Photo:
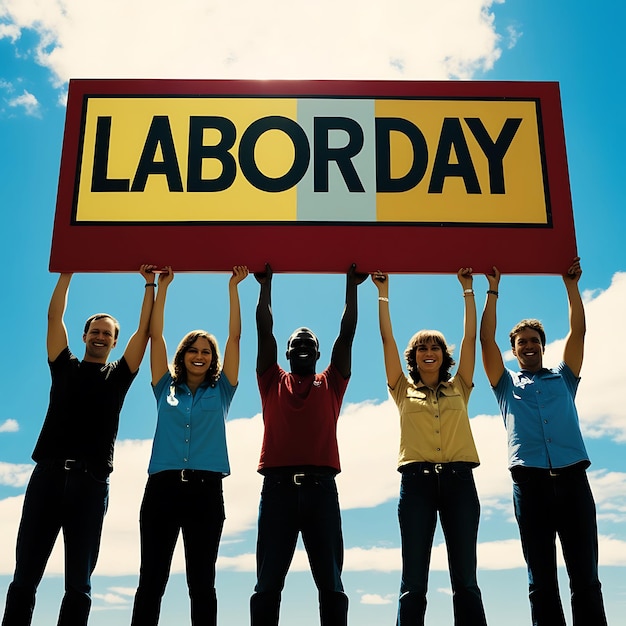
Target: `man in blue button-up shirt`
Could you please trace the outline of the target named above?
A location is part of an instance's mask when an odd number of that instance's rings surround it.
[[[555,539],[558,533],[569,575],[574,624],[602,626],[607,624],[598,574],[598,544],[595,505],[586,474],[590,462],[584,445],[574,400],[583,360],[585,327],[584,309],[578,286],[582,272],[578,256],[563,276],[568,296],[570,329],[565,344],[562,363],[550,370],[543,366],[545,335],[542,323],[534,319],[521,320],[510,333],[512,351],[518,362],[520,372],[507,369],[495,340],[496,326],[496,307],[500,274],[496,267],[488,277],[489,287],[480,330],[484,367],[501,409],[508,435],[509,465],[513,480],[513,500],[529,577],[529,594],[533,626],[566,626],[558,588]]]

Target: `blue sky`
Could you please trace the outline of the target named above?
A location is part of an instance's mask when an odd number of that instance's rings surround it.
[[[45,312],[56,277],[47,271],[65,112],[64,101],[68,78],[262,78],[551,80],[560,83],[578,247],[584,272],[581,282],[587,304],[588,331],[578,406],[592,464],[590,478],[598,506],[601,572],[609,622],[616,625],[626,609],[626,409],[619,390],[623,384],[626,341],[621,331],[626,303],[625,222],[622,191],[624,130],[622,69],[624,8],[622,3],[572,7],[535,0],[497,2],[466,0],[302,3],[284,0],[235,2],[183,0],[175,3],[110,0],[105,4],[83,0],[0,0],[0,177],[3,226],[0,233],[2,267],[3,401],[0,407],[0,604],[11,579],[16,531],[25,487],[32,465],[30,456],[47,407],[49,376],[45,352]],[[344,583],[351,602],[350,622],[359,625],[393,624],[399,584],[399,537],[396,515],[399,476],[395,470],[398,439],[397,415],[387,396],[377,324],[376,289],[368,281],[359,288],[360,317],[354,348],[354,366],[339,429],[343,471],[339,479],[346,550]],[[261,480],[255,471],[261,439],[260,404],[254,376],[256,282],[251,277],[240,286],[244,327],[240,385],[231,409],[228,434],[233,474],[224,482],[227,518],[218,565],[219,624],[230,626],[248,623],[248,598],[254,586],[255,521]],[[128,397],[122,415],[100,561],[94,577],[92,626],[128,623],[139,564],[138,514],[156,415],[146,359]],[[475,474],[483,508],[479,538],[479,576],[489,624],[519,626],[529,623],[526,576],[511,506],[504,433],[497,406],[479,366],[469,410],[482,464]],[[438,327],[453,345],[460,342],[463,302],[456,276],[392,276],[390,300],[395,334],[400,346],[419,328]],[[343,276],[277,275],[274,281],[275,332],[280,346],[296,326],[309,325],[319,334],[325,364],[338,329],[344,289]],[[547,365],[558,362],[568,325],[565,292],[560,278],[552,276],[504,276],[501,285],[498,341],[505,348],[509,327],[527,315],[542,318],[548,333]],[[72,282],[66,319],[72,349],[82,355],[80,338],[83,319],[95,311],[108,310],[122,322],[121,345],[135,328],[143,289],[139,275],[76,275]],[[165,333],[170,347],[190,328],[207,327],[223,343],[226,336],[227,277],[223,274],[177,275],[169,296]],[[305,558],[299,549],[284,591],[281,624],[317,625],[316,593]],[[427,625],[451,624],[451,597],[442,536],[438,531],[432,558]],[[40,587],[33,625],[54,624],[62,592],[62,554],[56,549]],[[175,560],[162,611],[162,624],[189,624],[189,609],[180,552]],[[520,256],[534,254],[531,230],[514,243]],[[419,254],[445,254],[445,242],[419,242]],[[115,241],[93,241],[96,254],[116,254]],[[480,275],[475,281],[478,307],[482,307],[486,282]],[[560,568],[563,596],[567,606],[567,579]]]

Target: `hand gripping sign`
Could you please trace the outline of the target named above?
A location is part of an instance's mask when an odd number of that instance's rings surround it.
[[[505,273],[563,273],[577,255],[558,84],[543,82],[266,81],[156,80],[71,80],[70,85],[50,267],[52,271],[134,271],[141,262],[172,265],[180,271],[227,271],[238,263],[260,271],[267,261],[278,272],[345,272],[352,262],[362,271],[453,273],[463,265],[485,273],[495,264]],[[94,240],[111,242],[111,254],[94,253]]]

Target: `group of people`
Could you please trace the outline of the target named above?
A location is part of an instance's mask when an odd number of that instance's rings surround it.
[[[49,408],[32,457],[36,464],[26,491],[16,547],[16,568],[8,591],[2,626],[30,625],[36,593],[58,533],[62,530],[65,544],[65,590],[57,625],[86,626],[91,603],[91,577],[97,560],[120,410],[150,341],[151,379],[157,406],[157,422],[140,516],[141,566],[131,626],[156,626],[175,545],[182,530],[192,625],[216,625],[215,565],[225,518],[221,480],[230,473],[224,422],[238,383],[241,324],[238,284],[249,274],[245,266],[234,267],[228,286],[230,309],[228,336],[222,358],[214,335],[198,329],[183,337],[170,364],[163,334],[166,296],[174,275],[171,267],[158,268],[144,264],[140,270],[146,286],[138,326],[119,361],[107,360],[118,339],[119,323],[107,313],[93,315],[85,323],[83,360],[71,353],[63,320],[71,274],[61,274],[52,295],[48,315],[47,351],[52,380]],[[273,330],[271,266],[254,275],[261,287],[256,312],[258,343],[256,370],[263,411],[264,435],[258,470],[263,476],[257,535],[257,581],[250,602],[251,626],[278,626],[282,589],[301,533],[317,589],[321,626],[347,626],[348,600],[342,584],[343,544],[340,510],[335,478],[341,469],[336,427],[351,372],[352,345],[357,325],[357,287],[368,277],[353,266],[347,272],[344,311],[328,367],[318,374],[319,342],[310,328],[296,328],[287,341],[288,372],[278,364],[278,349]],[[495,339],[500,273],[495,266],[488,278],[487,296],[480,331],[484,368],[499,403],[507,431],[514,506],[528,572],[532,624],[538,626],[566,625],[558,588],[555,538],[559,536],[570,581],[572,612],[575,626],[603,626],[606,622],[598,573],[598,545],[595,506],[585,471],[590,463],[581,434],[574,401],[583,359],[585,320],[578,284],[582,271],[577,257],[563,276],[569,302],[570,327],[561,364],[549,370],[543,366],[545,331],[537,319],[522,320],[510,333],[511,347],[520,371],[507,370]],[[464,329],[457,366],[443,335],[434,329],[416,332],[404,352],[406,372],[393,335],[389,306],[389,275],[379,272],[370,276],[378,291],[379,319],[388,389],[398,408],[401,428],[398,467],[401,477],[398,513],[403,551],[397,626],[424,625],[430,556],[438,516],[446,542],[452,588],[455,625],[481,626],[487,623],[477,577],[476,549],[480,507],[472,471],[480,464],[466,407],[473,387],[477,319],[471,267],[457,272],[464,299]]]

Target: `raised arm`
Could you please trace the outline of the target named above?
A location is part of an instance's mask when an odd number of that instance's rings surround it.
[[[238,284],[248,276],[249,272],[247,266],[235,266],[230,279],[228,288],[229,292],[229,305],[230,309],[229,318],[229,334],[225,346],[222,371],[232,386],[237,385],[240,359],[241,314],[240,311],[240,303],[238,289]]]
[[[388,275],[380,272],[375,272],[371,277],[378,290],[379,327],[383,346],[383,352],[387,381],[388,386],[393,389],[396,385],[403,373],[402,364],[396,342],[393,334],[389,306],[389,279]]]
[[[174,272],[170,266],[166,266],[159,275],[158,282],[158,288],[150,320],[150,349],[151,381],[154,386],[168,370],[168,360],[166,343],[163,336],[164,322],[164,314],[167,291],[174,278]]]
[[[473,377],[475,366],[476,336],[477,321],[475,301],[473,287],[473,281],[472,268],[460,268],[457,274],[458,279],[463,288],[464,302],[464,333],[459,352],[459,360],[457,374],[465,383],[470,388],[473,383]]]
[[[139,272],[145,280],[145,284],[144,295],[141,308],[138,327],[129,340],[123,355],[131,372],[135,372],[138,370],[144,355],[149,337],[150,325],[150,321],[154,300],[154,277],[155,279],[154,270],[157,266],[145,264],[140,267]]]
[[[345,305],[340,325],[340,332],[333,346],[331,357],[331,362],[339,371],[344,378],[349,378],[351,371],[351,354],[352,344],[356,330],[357,316],[357,287],[367,278],[367,274],[356,272],[356,264],[352,265],[347,273],[346,282],[346,292]]]
[[[259,299],[256,310],[256,315],[258,346],[257,361],[256,370],[258,375],[262,375],[270,366],[277,362],[277,344],[273,332],[273,318],[271,306],[271,286],[273,273],[269,264],[266,264],[265,272],[253,274],[260,285]]]
[[[582,271],[580,264],[580,258],[576,257],[567,272],[563,277],[567,292],[569,304],[569,317],[570,329],[565,343],[563,359],[577,377],[582,367],[584,352],[584,340],[586,329],[586,324],[584,307],[578,286]]]
[[[501,353],[495,340],[497,322],[496,317],[496,308],[500,277],[500,273],[494,265],[492,274],[487,275],[489,286],[485,306],[482,317],[480,331],[480,338],[482,350],[482,356],[484,368],[488,379],[491,385],[494,386],[498,383],[504,371],[504,364]]]
[[[68,345],[68,338],[67,331],[64,321],[64,315],[66,307],[68,290],[72,275],[71,273],[61,273],[59,277],[51,297],[48,310],[47,335],[47,353],[49,361],[54,361],[59,355]]]

